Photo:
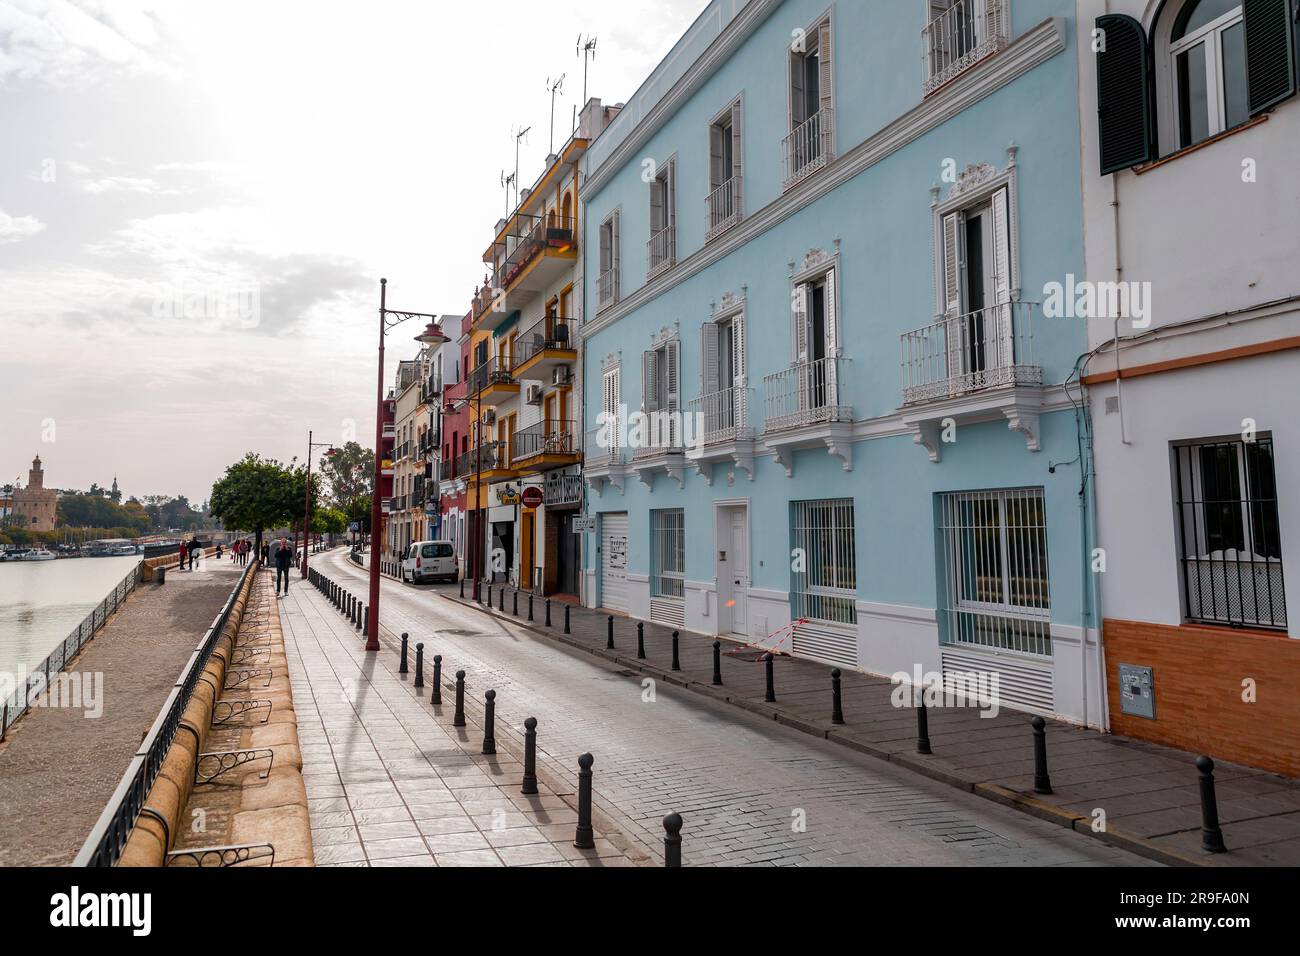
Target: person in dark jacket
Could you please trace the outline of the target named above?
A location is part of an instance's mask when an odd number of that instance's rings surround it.
[[[276,592],[278,597],[280,593],[281,581],[283,581],[283,593],[287,596],[289,581],[289,574],[294,562],[294,551],[287,539],[281,539],[275,556],[276,576]]]
[[[262,543],[261,556],[262,566],[264,570],[270,570],[270,547],[269,543]]]
[[[196,535],[191,541],[189,545],[188,555],[189,563],[189,570],[193,571],[196,558],[201,554],[202,547]]]

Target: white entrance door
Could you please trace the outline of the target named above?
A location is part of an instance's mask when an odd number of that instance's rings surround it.
[[[741,506],[722,509],[719,516],[718,533],[719,546],[717,568],[720,631],[748,638],[747,593],[750,583],[748,528],[748,508]]]
[[[627,569],[629,534],[629,522],[627,513],[617,514],[605,514],[601,516],[601,588],[600,607],[627,613],[629,608]]]

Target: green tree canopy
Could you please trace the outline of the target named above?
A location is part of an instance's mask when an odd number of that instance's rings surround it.
[[[286,527],[300,527],[304,514],[306,483],[306,468],[295,464],[287,466],[271,459],[264,459],[250,452],[245,458],[227,468],[225,476],[213,486],[210,504],[211,514],[220,519],[226,529],[255,532],[259,545],[264,530]],[[312,498],[319,496],[319,475],[312,475]]]
[[[336,450],[335,456],[322,458],[320,468],[330,487],[330,498],[334,506],[346,512],[362,497],[367,497],[372,493],[374,473],[374,453],[355,442],[350,442]]]
[[[121,528],[130,532],[124,537],[138,537],[147,533],[151,527],[149,516],[140,505],[117,505],[110,498],[94,493],[93,489],[87,493],[67,493],[59,498],[57,507],[58,521],[64,528]]]

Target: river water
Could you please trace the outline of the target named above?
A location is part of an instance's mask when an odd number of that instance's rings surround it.
[[[87,558],[37,562],[0,562],[0,675],[21,675],[41,664],[45,659],[131,571],[141,558],[128,556],[119,558]]]

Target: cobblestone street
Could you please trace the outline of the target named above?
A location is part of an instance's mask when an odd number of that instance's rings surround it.
[[[1148,865],[1148,861],[772,723],[725,708],[660,682],[657,686],[439,597],[385,580],[381,635],[386,645],[373,668],[397,674],[400,633],[425,644],[426,662],[442,654],[444,683],[459,669],[466,670],[471,724],[481,712],[482,693],[491,687],[497,691],[497,737],[519,743],[527,716],[539,720],[539,770],[560,794],[574,790],[578,754],[594,753],[597,827],[614,828],[630,841],[629,856],[662,857],[662,816],[673,811],[684,816],[685,865]],[[293,619],[298,613],[361,647],[360,636],[310,587],[298,584],[281,611]],[[316,568],[355,593],[363,593],[364,573],[340,553],[317,562]],[[292,670],[299,637],[286,631]],[[311,752],[304,752],[305,773],[313,773]],[[438,724],[450,729],[449,707]],[[429,837],[430,850],[437,856],[437,836]],[[393,685],[409,702],[409,690]]]

